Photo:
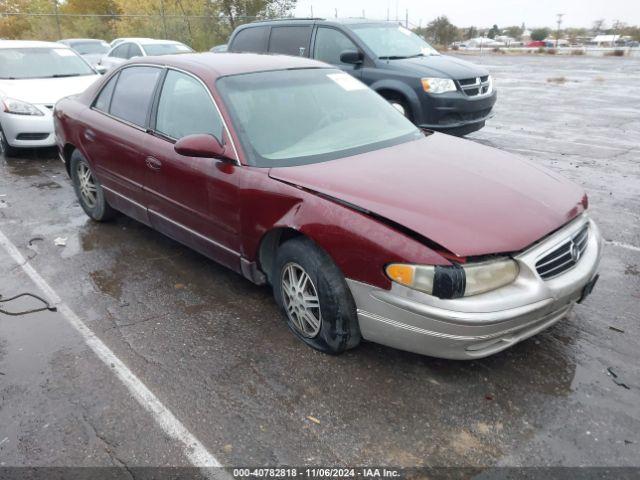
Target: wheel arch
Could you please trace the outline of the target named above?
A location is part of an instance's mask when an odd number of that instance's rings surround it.
[[[296,237],[305,236],[302,232],[291,227],[282,227],[275,227],[265,233],[259,243],[257,259],[260,270],[265,274],[268,283],[271,283],[273,264],[278,248],[286,241]]]

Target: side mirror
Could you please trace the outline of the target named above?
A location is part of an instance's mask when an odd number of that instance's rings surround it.
[[[363,53],[359,51],[343,51],[340,56],[340,62],[347,64],[352,64],[356,65],[362,63],[364,59]]]
[[[213,135],[205,134],[194,134],[183,137],[174,144],[174,150],[179,154],[185,156],[211,158],[226,160],[232,160],[226,153],[226,149]]]
[[[108,67],[107,67],[104,65],[99,64],[94,67],[99,74],[103,75],[108,71]]]

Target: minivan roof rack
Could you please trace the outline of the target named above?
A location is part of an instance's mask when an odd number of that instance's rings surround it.
[[[250,23],[274,22],[282,21],[303,20],[326,20],[325,18],[319,17],[285,17],[283,18],[265,19],[255,20]]]

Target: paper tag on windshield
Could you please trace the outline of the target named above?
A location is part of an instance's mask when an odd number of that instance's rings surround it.
[[[341,86],[344,90],[348,91],[363,90],[368,87],[350,75],[345,73],[337,73],[335,74],[327,74],[328,79],[329,78]]]
[[[60,56],[66,57],[67,56],[75,56],[74,52],[70,49],[54,49],[55,52]]]
[[[177,45],[176,48],[179,51],[185,52],[189,52],[190,50],[189,48],[183,45]]]

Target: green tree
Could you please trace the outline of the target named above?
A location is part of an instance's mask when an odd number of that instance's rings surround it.
[[[541,41],[546,39],[549,35],[550,31],[548,28],[544,27],[542,28],[538,28],[534,29],[531,33],[531,39],[535,41]]]
[[[458,38],[459,31],[457,27],[450,22],[446,16],[440,16],[428,24],[424,31],[426,37],[435,44],[438,45],[446,46],[450,44]]]
[[[111,17],[106,15],[120,15],[122,11],[118,4],[113,0],[68,0],[60,6],[59,11],[63,16],[63,36],[69,36],[70,32],[75,37],[110,38],[114,36],[117,21],[115,16]],[[64,18],[65,14],[70,16]],[[96,15],[94,16],[84,16],[86,15]]]
[[[496,35],[497,35],[501,32],[496,24],[494,24],[489,31],[487,35],[488,37],[489,38],[494,39]]]
[[[297,0],[219,0],[217,3],[222,14],[225,15],[232,29],[241,24],[246,23],[261,18],[271,18],[284,17],[290,15],[296,5]]]
[[[464,38],[465,40],[469,40],[478,36],[478,30],[475,26],[471,26],[467,28],[466,28],[464,32]]]
[[[517,26],[510,26],[505,29],[505,33],[510,37],[516,40],[519,40],[522,35],[524,31],[523,27]]]

